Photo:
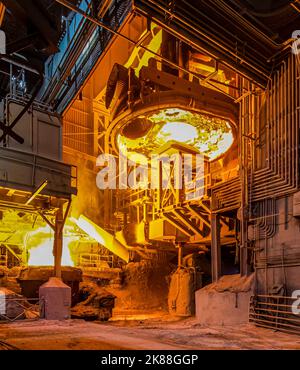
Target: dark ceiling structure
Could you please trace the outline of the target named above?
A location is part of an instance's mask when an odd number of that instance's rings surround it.
[[[214,57],[238,70],[262,85],[266,84],[276,61],[276,56],[284,50],[292,36],[292,32],[300,27],[300,1],[285,1],[231,0],[227,1],[217,0],[168,1],[158,0],[136,0],[137,6],[142,9],[142,13],[150,15],[162,25],[181,35],[187,43],[207,51]]]
[[[137,0],[133,2],[137,11],[151,17],[157,22],[177,35],[193,47],[202,49],[209,53],[215,58],[244,74],[261,85],[265,86],[276,62],[276,56],[290,47],[292,31],[299,29],[300,19],[300,0],[269,0],[265,1],[253,0],[193,0],[189,1],[181,0],[166,1],[162,0]],[[22,62],[30,61],[30,66],[43,72],[43,65],[48,56],[58,51],[58,43],[64,32],[64,23],[61,18],[67,15],[71,10],[54,0],[3,0],[6,10],[3,26],[7,36],[7,53]],[[9,85],[8,76],[9,72],[7,63],[0,61],[0,69],[3,73],[0,80],[0,95],[4,97]],[[93,0],[91,10],[101,5],[102,1]],[[74,6],[79,6],[79,0],[67,1]],[[33,88],[34,84],[29,78],[29,91]]]
[[[32,68],[42,73],[44,69],[44,63],[48,56],[58,51],[58,43],[60,38],[64,31],[65,22],[62,22],[62,17],[67,15],[69,11],[52,0],[24,0],[20,1],[8,0],[1,1],[5,6],[5,14],[1,29],[5,30],[7,44],[6,49],[7,54],[15,60],[16,64],[28,64]],[[0,95],[3,96],[9,91],[9,63],[0,60],[0,68],[1,72],[0,79]],[[36,77],[28,74],[27,84],[29,92],[32,90],[36,82]],[[72,2],[77,5],[78,1],[75,0]]]

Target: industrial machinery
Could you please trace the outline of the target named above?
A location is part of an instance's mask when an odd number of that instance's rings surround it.
[[[255,293],[271,296],[275,288],[281,286],[282,296],[288,296],[295,290],[299,280],[297,276],[296,228],[297,218],[298,164],[297,123],[299,119],[299,69],[296,55],[292,52],[279,54],[272,42],[260,37],[255,48],[246,48],[242,55],[232,50],[225,55],[218,44],[207,39],[201,41],[198,25],[189,25],[194,13],[204,14],[206,10],[187,6],[190,16],[188,21],[180,4],[176,4],[179,14],[161,2],[137,2],[107,50],[113,58],[100,58],[80,91],[68,105],[62,99],[65,138],[64,143],[65,157],[72,163],[80,163],[79,187],[86,188],[108,164],[102,160],[96,161],[97,155],[110,154],[116,158],[127,157],[127,168],[121,159],[116,162],[115,189],[95,189],[92,198],[87,198],[84,192],[77,194],[76,207],[97,224],[113,234],[130,250],[131,259],[140,256],[150,258],[164,250],[177,257],[180,244],[183,255],[204,253],[206,257],[204,282],[217,281],[222,275],[239,274],[243,277],[255,272],[256,278]],[[188,189],[174,189],[174,163],[170,163],[169,188],[163,176],[161,167],[151,168],[151,155],[203,154],[202,175],[197,179],[195,165],[191,179],[198,188],[192,188],[190,197]],[[88,22],[101,27],[100,20],[75,9]],[[246,30],[240,37],[246,40],[255,30],[248,22]],[[154,189],[147,186],[155,169],[158,186]],[[227,4],[222,11],[218,4],[214,11],[220,19],[227,13]],[[129,181],[138,173],[137,188],[129,187]],[[132,38],[125,36],[129,28],[139,30]],[[154,23],[146,22],[148,13]],[[225,37],[224,30],[219,32],[220,39]],[[148,168],[148,177],[144,176],[144,167]],[[98,211],[92,209],[93,202],[97,204]],[[231,14],[238,23],[240,16]],[[232,52],[239,61],[231,60]],[[261,315],[260,324],[267,325]],[[83,211],[82,204],[90,205]],[[127,187],[119,178],[125,179]]]
[[[293,296],[300,283],[298,233],[300,212],[299,177],[300,63],[296,40],[291,35],[299,21],[299,5],[294,1],[280,7],[269,1],[269,12],[255,1],[129,1],[78,1],[56,0],[65,11],[62,30],[53,48],[53,40],[44,36],[42,50],[46,50],[44,78],[33,100],[26,91],[25,64],[17,74],[12,71],[18,66],[14,59],[9,59],[11,91],[3,97],[0,145],[0,264],[5,268],[28,265],[53,265],[52,249],[54,244],[55,276],[61,276],[61,265],[79,267],[85,276],[106,280],[116,280],[123,289],[113,289],[113,297],[120,294],[120,301],[137,302],[136,293],[140,288],[144,306],[139,302],[139,310],[156,301],[156,310],[169,305],[169,310],[180,315],[192,315],[202,302],[196,298],[211,292],[205,304],[218,306],[220,294],[229,295],[226,310],[229,318],[242,311],[248,319],[248,302],[251,296],[250,319],[258,325],[296,332],[300,329],[290,318]],[[160,278],[159,289],[151,285],[151,270]],[[212,283],[210,287],[195,295],[195,291]],[[275,304],[283,306],[286,311],[274,310]],[[238,307],[239,292],[245,301]],[[229,21],[233,29],[224,27]],[[124,289],[135,294],[127,296]]]

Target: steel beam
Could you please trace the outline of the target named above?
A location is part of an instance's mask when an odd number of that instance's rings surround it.
[[[211,213],[211,257],[212,277],[212,281],[215,282],[216,281],[220,278],[221,274],[221,253],[220,232],[220,218],[219,214],[215,213]]]
[[[200,219],[207,227],[211,228],[211,225],[209,221],[202,215],[194,209],[191,205],[187,205],[187,209],[191,212],[192,215]]]
[[[174,215],[190,230],[197,235],[201,237],[203,237],[203,235],[197,226],[193,225],[193,223],[179,211],[174,209],[173,212]]]
[[[54,276],[58,278],[61,278],[61,262],[62,258],[63,240],[63,231],[64,221],[62,205],[58,210],[56,214],[55,221],[54,242],[53,250],[54,258]]]
[[[192,237],[193,235],[190,231],[183,227],[178,221],[173,219],[170,215],[166,214],[163,214],[163,217],[172,225],[184,234],[189,237]]]

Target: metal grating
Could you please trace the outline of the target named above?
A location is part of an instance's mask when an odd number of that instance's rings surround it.
[[[300,335],[300,313],[298,314],[293,313],[293,306],[296,302],[296,298],[285,296],[263,295],[258,295],[251,297],[250,301],[249,314],[249,321],[260,327],[276,330],[292,334],[296,334]]]

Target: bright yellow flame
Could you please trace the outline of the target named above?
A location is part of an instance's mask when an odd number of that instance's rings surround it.
[[[187,123],[181,122],[167,122],[162,128],[159,132],[158,137],[166,138],[169,140],[174,140],[180,142],[187,143],[196,139],[198,135],[196,127],[193,126]]]
[[[220,155],[226,152],[231,146],[234,140],[232,132],[227,132],[229,133],[223,133],[223,135],[222,137],[218,143],[218,148],[214,150],[210,157],[211,159],[215,159],[216,158]],[[199,144],[199,148],[200,150],[200,146]]]
[[[53,247],[54,241],[54,231],[48,226],[44,226],[46,227],[41,227],[31,232],[27,233],[24,240],[24,244],[28,253],[28,265],[33,266],[50,266],[54,265]],[[74,263],[71,257],[70,250],[69,246],[72,241],[74,241],[74,237],[70,236],[64,236],[63,239],[62,264],[62,266],[74,266]]]
[[[125,156],[133,158],[141,154],[148,155],[169,141],[175,141],[193,146],[203,154],[207,156],[210,160],[214,160],[220,155],[225,153],[231,146],[234,140],[233,132],[230,123],[226,120],[216,117],[208,116],[203,114],[177,108],[167,108],[156,112],[147,117],[153,124],[152,128],[144,136],[133,139],[127,137],[119,134],[117,138],[119,149]]]

